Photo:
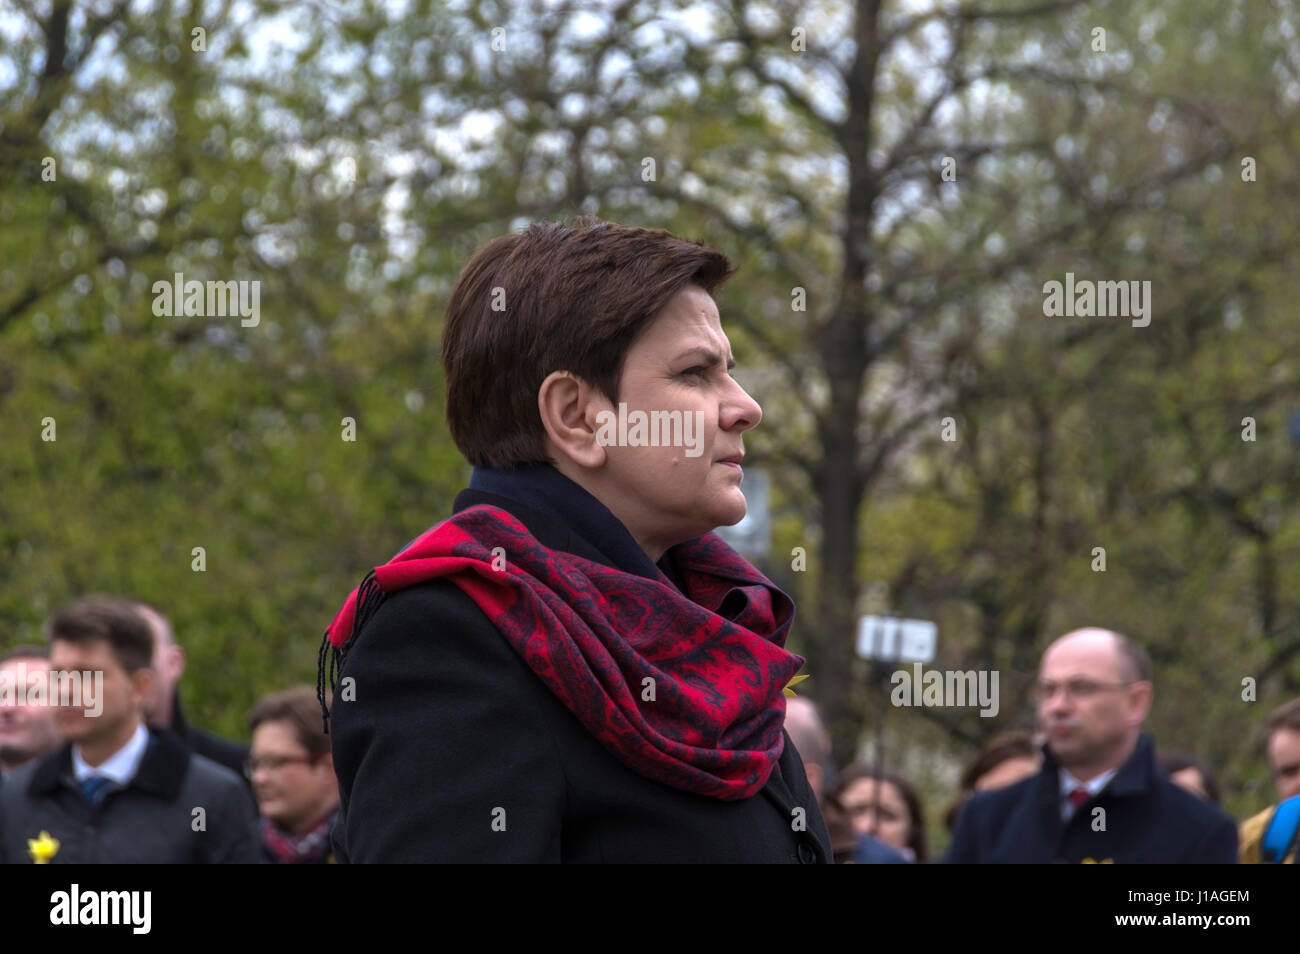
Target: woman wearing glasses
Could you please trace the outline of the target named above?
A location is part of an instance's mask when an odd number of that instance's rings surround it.
[[[256,704],[247,717],[252,734],[251,754],[245,768],[253,789],[259,810],[261,843],[267,862],[293,864],[334,862],[329,836],[339,805],[338,788],[327,736],[321,731],[318,702],[314,690],[307,686],[267,695]]]

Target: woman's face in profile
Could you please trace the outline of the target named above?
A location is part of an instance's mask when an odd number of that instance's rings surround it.
[[[739,460],[744,452],[742,434],[761,420],[761,408],[730,375],[731,350],[712,297],[701,287],[689,284],[629,348],[621,376],[619,402],[626,405],[626,434],[613,417],[621,412],[617,405],[600,419],[608,426],[598,437],[607,454],[601,478],[602,498],[655,560],[666,548],[742,519],[746,511]],[[644,424],[639,436],[634,426],[638,419]]]

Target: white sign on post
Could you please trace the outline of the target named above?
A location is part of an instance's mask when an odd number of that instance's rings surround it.
[[[937,625],[931,621],[875,616],[864,616],[859,619],[856,647],[856,653],[860,658],[891,662],[904,662],[927,663],[934,659],[937,641]]]

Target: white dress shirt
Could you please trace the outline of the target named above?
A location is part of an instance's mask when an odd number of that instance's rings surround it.
[[[92,776],[101,776],[109,779],[121,787],[126,786],[136,775],[148,745],[149,735],[144,725],[140,724],[126,744],[97,767],[91,767],[82,758],[79,744],[73,746],[73,763],[74,773],[79,783]]]
[[[1112,769],[1105,772],[1086,783],[1080,781],[1067,770],[1062,767],[1059,771],[1060,796],[1062,817],[1067,822],[1076,810],[1069,798],[1069,793],[1076,788],[1081,786],[1088,790],[1090,797],[1095,797],[1109,782],[1117,773],[1118,769]]]

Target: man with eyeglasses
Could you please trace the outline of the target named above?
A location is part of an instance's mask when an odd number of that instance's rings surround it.
[[[1040,728],[1045,738],[1043,766],[1039,773],[1009,787],[973,795],[959,815],[946,863],[1236,863],[1238,830],[1231,816],[1175,785],[1156,765],[1153,738],[1141,730],[1153,699],[1151,662],[1145,651],[1123,635],[1104,629],[1086,628],[1067,633],[1049,646],[1041,661],[1035,695]]]

